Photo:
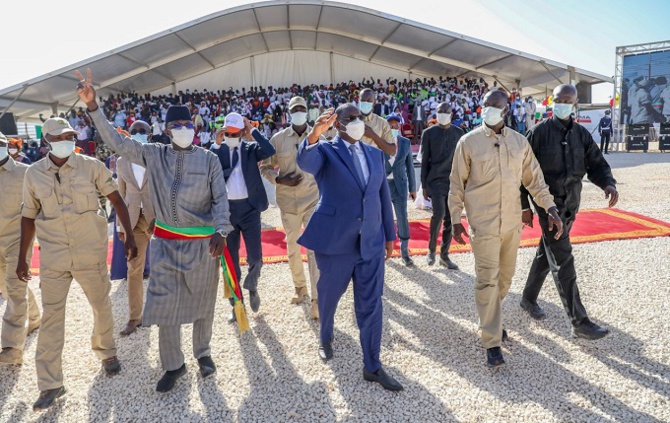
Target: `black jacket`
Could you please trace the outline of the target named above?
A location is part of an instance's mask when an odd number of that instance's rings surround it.
[[[421,183],[423,188],[431,187],[445,191],[448,191],[450,182],[449,179],[453,162],[453,158],[457,143],[464,134],[463,130],[451,124],[446,130],[438,125],[435,125],[423,131],[421,143]]]
[[[270,157],[276,153],[275,149],[267,138],[261,134],[259,130],[252,130],[252,136],[257,141],[256,143],[244,141],[240,143],[240,160],[242,164],[242,170],[248,194],[248,201],[255,209],[261,212],[265,211],[268,207],[268,199],[260,173],[258,162]],[[230,157],[230,148],[224,143],[217,150],[212,150],[218,157],[226,179],[232,171]]]
[[[579,209],[583,178],[586,174],[589,180],[603,190],[610,185],[615,187],[616,181],[613,176],[609,165],[586,128],[572,121],[567,127],[558,118],[553,117],[529,129],[527,138],[544,174],[544,178],[555,198],[555,202],[561,214],[569,220],[573,219]],[[522,186],[521,191],[522,208],[529,208],[529,193]],[[540,208],[535,204],[536,209]]]

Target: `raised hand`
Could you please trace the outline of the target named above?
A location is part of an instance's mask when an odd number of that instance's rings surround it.
[[[318,117],[308,137],[308,143],[313,144],[317,142],[320,136],[327,132],[334,123],[337,118],[337,114],[335,114],[333,108],[329,108],[322,114]]]
[[[87,69],[87,75],[86,79],[78,70],[75,70],[76,77],[81,81],[77,85],[77,93],[81,101],[84,102],[89,110],[94,110],[97,108],[96,93],[93,87],[92,82],[92,73],[90,69]]]

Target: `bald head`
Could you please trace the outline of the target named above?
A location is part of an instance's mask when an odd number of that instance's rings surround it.
[[[138,132],[141,128],[148,132],[152,129],[150,127],[146,122],[139,120],[137,120],[130,126],[129,131],[137,130]]]
[[[443,103],[438,104],[436,111],[438,113],[443,113],[448,114],[452,113],[452,109],[450,104],[446,102],[441,102]]]
[[[570,84],[562,84],[558,86],[553,90],[554,103],[576,104],[578,97],[577,90],[575,86]]]
[[[360,98],[361,101],[374,103],[375,99],[375,97],[374,93],[371,89],[367,88],[366,88],[361,91]]]
[[[494,107],[500,109],[504,109],[507,105],[509,101],[509,96],[502,90],[494,90],[488,92],[484,97],[483,101],[485,107]]]

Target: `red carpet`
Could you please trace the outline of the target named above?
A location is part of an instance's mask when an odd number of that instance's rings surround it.
[[[614,209],[581,210],[571,232],[571,239],[573,244],[625,239],[670,236],[670,223],[664,222],[637,214]],[[285,262],[288,260],[284,233],[282,228],[263,229],[262,238],[264,262],[269,263]],[[419,255],[426,254],[429,235],[429,219],[410,222],[411,237],[409,245],[411,255]],[[525,227],[522,236],[521,247],[536,247],[542,234],[535,218],[535,228]],[[34,249],[32,268],[33,274],[38,274],[39,268],[39,250],[37,244]],[[450,252],[466,252],[471,251],[470,244],[460,245],[453,241]],[[399,242],[395,243],[394,257],[399,257]],[[112,249],[110,240],[108,262],[111,262]],[[245,256],[244,244],[242,243],[241,257]]]

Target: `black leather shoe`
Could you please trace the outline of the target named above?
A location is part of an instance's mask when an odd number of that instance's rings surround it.
[[[487,363],[490,368],[497,367],[505,363],[503,356],[502,351],[500,347],[496,347],[487,349]]]
[[[319,351],[318,349],[319,356],[323,361],[327,361],[331,359],[332,359],[333,355],[332,343],[327,343],[319,346]]]
[[[528,299],[522,298],[520,305],[533,319],[538,320],[542,320],[547,317],[545,312],[537,303],[533,304]]]
[[[179,369],[172,371],[167,371],[164,375],[159,381],[156,388],[156,392],[166,393],[173,389],[177,380],[181,377],[186,374],[186,368],[184,363]]]
[[[403,389],[402,385],[398,382],[391,376],[386,373],[382,367],[373,373],[366,371],[368,370],[363,369],[363,376],[366,381],[375,382],[379,383],[383,388],[392,391],[402,391]]]
[[[413,260],[409,257],[402,257],[403,263],[406,265],[404,266],[410,267],[414,266],[414,264]]]
[[[216,366],[211,357],[212,356],[206,356],[198,359],[198,362],[201,375],[203,378],[207,378],[216,372]]]
[[[459,268],[455,263],[451,261],[448,257],[444,258],[440,257],[439,264],[444,267],[446,267],[450,270],[458,270]]]
[[[435,264],[435,252],[430,252],[429,250],[429,253],[427,255],[427,262],[429,266],[431,266]]]
[[[229,316],[228,317],[227,321],[229,322],[227,323],[235,323],[236,321],[236,315],[234,311],[234,309],[232,309]]]
[[[55,400],[61,397],[66,393],[66,389],[61,386],[61,387],[49,390],[41,391],[38,400],[34,403],[33,407],[33,411],[40,411],[44,410],[48,408],[53,404]]]
[[[594,323],[589,320],[587,320],[578,326],[573,326],[572,331],[573,337],[594,340],[600,339],[604,337],[609,334],[609,330]]]
[[[259,296],[257,291],[249,291],[249,303],[252,311],[254,312],[258,312],[261,302],[260,296]]]
[[[502,342],[507,342],[509,338],[508,335],[507,331],[503,328],[502,331]]]
[[[115,356],[104,360],[102,360],[102,364],[103,368],[108,376],[113,376],[119,373],[119,372],[121,368],[120,363],[117,357]]]

